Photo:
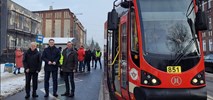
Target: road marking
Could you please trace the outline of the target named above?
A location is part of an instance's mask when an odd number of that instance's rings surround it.
[[[213,100],[213,97],[209,95],[207,95],[207,99],[208,98],[211,100]]]
[[[83,80],[76,78],[74,78],[75,83],[76,82],[80,82],[83,81]]]
[[[75,83],[83,81],[83,80],[76,78],[74,78]],[[56,97],[49,93],[49,96],[57,100],[61,100],[57,98]],[[39,89],[44,93],[46,93],[44,89],[44,88]],[[58,87],[60,86],[64,86],[66,84],[59,84]],[[53,86],[48,87],[51,88],[53,88]]]
[[[50,93],[49,92],[49,97],[54,98],[56,100],[61,100],[57,98]],[[43,87],[42,89],[39,89],[44,93],[46,93]]]

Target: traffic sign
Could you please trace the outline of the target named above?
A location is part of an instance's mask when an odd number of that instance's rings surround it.
[[[45,37],[41,34],[38,34],[36,37],[36,42],[39,43],[43,43],[43,38]]]

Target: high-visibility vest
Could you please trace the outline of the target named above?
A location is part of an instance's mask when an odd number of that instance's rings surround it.
[[[96,50],[96,57],[100,57],[101,56],[101,52],[99,51],[98,53]]]
[[[61,66],[63,64],[63,60],[64,58],[62,54],[61,55],[59,62]]]

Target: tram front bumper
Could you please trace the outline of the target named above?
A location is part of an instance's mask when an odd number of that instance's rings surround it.
[[[164,89],[156,88],[158,89],[154,88],[153,90],[153,88],[137,87],[135,88],[134,89],[134,95],[136,100],[207,100],[207,94],[206,87],[199,88],[193,89]]]

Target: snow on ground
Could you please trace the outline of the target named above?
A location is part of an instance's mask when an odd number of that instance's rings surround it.
[[[16,93],[20,92],[20,91],[24,90],[25,84],[25,79],[24,68],[21,68],[20,72],[22,73],[20,74],[18,74],[14,75],[13,73],[5,72],[4,71],[4,64],[1,64],[1,90],[0,99],[4,98],[8,96],[13,95]],[[40,83],[44,78],[44,74],[43,67],[41,71],[39,74],[38,79]]]

